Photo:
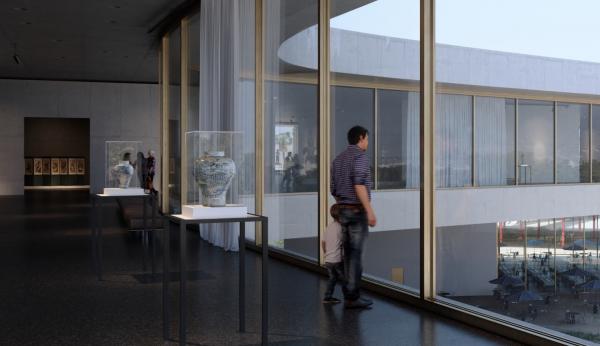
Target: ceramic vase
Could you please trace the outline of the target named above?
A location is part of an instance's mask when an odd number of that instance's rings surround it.
[[[223,151],[206,152],[203,157],[198,158],[194,163],[194,177],[196,182],[200,188],[202,196],[202,205],[210,207],[224,207],[226,204],[226,195],[236,171],[236,167],[233,160],[225,156]]]
[[[127,161],[120,161],[120,163],[113,167],[113,171],[112,172],[114,177],[118,182],[120,188],[128,188],[134,173],[134,167]]]

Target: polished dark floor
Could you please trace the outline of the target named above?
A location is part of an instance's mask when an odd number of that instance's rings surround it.
[[[139,279],[142,272],[142,250],[140,238],[122,228],[116,205],[105,209],[104,263],[105,281],[98,282],[91,269],[89,218],[90,207],[88,195],[81,192],[30,192],[24,197],[0,197],[0,345],[176,345],[177,335],[176,320],[172,325],[173,341],[162,341],[161,302],[161,284]],[[361,311],[344,310],[342,306],[323,306],[320,301],[325,285],[324,277],[271,259],[270,286],[270,340],[272,345],[508,345],[514,342],[417,309],[376,296],[370,296],[375,302],[373,310]],[[194,270],[194,280],[188,282],[189,328],[188,340],[190,345],[254,345],[259,343],[260,301],[260,258],[255,254],[247,251],[248,309],[247,334],[237,333],[237,253],[227,253],[200,240],[195,232],[189,233],[190,270]],[[177,319],[177,283],[172,283],[172,311]],[[173,264],[177,263],[177,253],[173,252]]]

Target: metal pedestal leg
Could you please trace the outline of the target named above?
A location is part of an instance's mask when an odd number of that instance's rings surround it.
[[[170,323],[169,320],[169,310],[170,306],[169,297],[170,266],[170,221],[165,218],[163,236],[163,295],[163,339],[168,341],[169,337],[169,327]]]
[[[187,314],[186,303],[186,285],[187,273],[186,240],[186,223],[182,221],[180,224],[180,333],[180,345],[186,345],[186,325],[187,323],[186,318]]]
[[[262,334],[261,332],[262,345],[268,345],[268,278],[268,221],[263,220],[261,223],[262,231],[262,299]]]
[[[239,235],[239,287],[239,328],[240,332],[245,332],[245,222],[240,222]]]

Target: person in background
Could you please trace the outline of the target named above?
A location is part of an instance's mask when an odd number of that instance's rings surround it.
[[[334,212],[334,208],[330,208],[331,216],[335,219],[326,228],[324,240],[322,240],[321,245],[324,253],[325,267],[327,268],[329,277],[323,301],[323,303],[330,304],[340,303],[341,301],[333,296],[336,283],[342,283],[342,290],[344,290],[345,284],[344,266],[342,259],[342,229]]]
[[[148,157],[146,158],[145,173],[145,188],[151,192],[152,193],[156,193],[157,191],[153,186],[153,180],[155,175],[156,165],[155,153],[153,150],[149,150],[148,153]]]

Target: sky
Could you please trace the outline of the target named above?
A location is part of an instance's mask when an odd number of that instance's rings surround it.
[[[600,13],[600,0],[436,0],[436,39],[438,43],[516,53],[600,63],[600,25],[597,24]],[[332,19],[330,27],[380,35],[419,40],[419,0],[378,0]]]

